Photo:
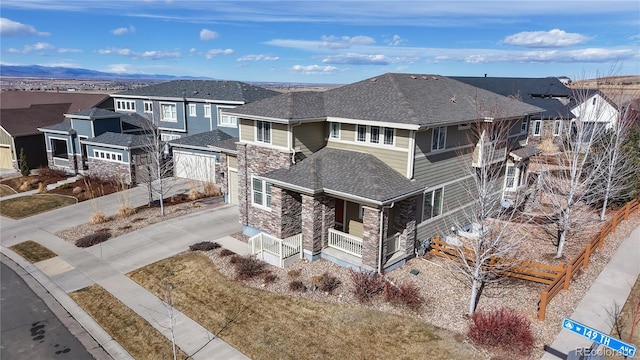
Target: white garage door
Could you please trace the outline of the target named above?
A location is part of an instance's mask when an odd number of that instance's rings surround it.
[[[237,204],[238,202],[238,179],[237,170],[232,170],[230,169],[228,173],[228,189],[229,203],[233,204]]]
[[[173,150],[174,169],[176,177],[177,177],[215,183],[215,156],[209,156],[183,151],[179,151]]]
[[[0,149],[0,168],[5,169],[9,169],[13,168],[11,156],[11,149],[8,147],[1,146]]]

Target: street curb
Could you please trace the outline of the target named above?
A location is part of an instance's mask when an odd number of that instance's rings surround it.
[[[7,247],[0,245],[1,261],[14,270],[43,301],[56,316],[82,344],[96,360],[127,359],[135,359],[116,341],[90,316],[76,303],[56,284],[38,268]]]

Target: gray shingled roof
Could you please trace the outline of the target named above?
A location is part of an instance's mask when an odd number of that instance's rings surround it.
[[[541,149],[540,151],[536,146],[532,145],[527,145],[525,146],[510,152],[510,155],[514,155],[522,159],[527,159],[532,157],[541,153]]]
[[[68,114],[77,117],[87,117],[90,119],[102,118],[115,117],[121,117],[121,114],[110,110],[99,108],[94,107],[92,108],[86,109],[75,112]]]
[[[185,146],[207,148],[208,145],[215,145],[220,142],[226,140],[234,138],[223,131],[216,129],[216,130],[200,133],[169,141],[172,146],[182,147]]]
[[[145,135],[127,134],[110,132],[106,132],[93,138],[88,139],[82,141],[90,143],[104,144],[105,146],[112,145],[129,148],[143,146],[149,143],[147,136]]]
[[[303,189],[310,193],[316,193],[322,191],[332,194],[340,193],[370,200],[375,203],[380,203],[384,204],[400,198],[421,192],[424,188],[408,179],[371,154],[325,147],[301,161],[286,169],[279,169],[260,176],[273,182],[276,186],[298,190]]]
[[[324,104],[324,116],[425,126],[469,122],[480,118],[489,117],[496,119],[518,117],[543,111],[543,109],[449,78],[437,75],[387,73],[383,75],[326,91],[315,95],[307,93],[298,97],[286,94],[227,110],[226,112],[241,115],[265,116],[264,114],[283,115],[282,119],[291,120],[303,120],[308,114],[304,111],[285,111],[282,104],[286,104],[293,109],[298,109],[304,106],[289,105],[289,101],[312,102],[313,116],[322,110],[322,100]]]
[[[47,130],[60,131],[69,132],[71,129],[71,122],[69,121],[65,121],[63,122],[51,125],[40,127],[38,128],[40,129]]]
[[[234,153],[237,152],[237,147],[236,143],[240,140],[236,136],[236,138],[227,139],[227,140],[220,141],[210,146],[214,147],[227,150]]]
[[[232,101],[236,101],[248,103],[280,94],[279,92],[242,82],[235,81],[215,80],[176,80],[125,91],[114,94],[117,96],[145,96],[161,98],[191,98],[207,100]]]
[[[144,130],[149,128],[150,121],[143,116],[137,113],[130,113],[128,114],[121,114],[121,118],[123,130],[133,130],[137,129]]]
[[[542,108],[546,111],[540,115],[545,118],[558,118],[556,117],[568,118],[572,117],[568,106],[564,104],[554,97],[571,97],[572,93],[571,89],[567,87],[555,77],[537,78],[483,77],[452,77],[452,78],[470,85],[488,90],[504,96],[515,96],[525,103]]]
[[[316,119],[325,117],[324,98],[324,93],[316,91],[302,91],[298,92],[292,92],[279,95],[268,99],[247,104],[239,108],[229,109],[225,109],[226,112],[240,113],[244,115],[248,115],[289,120]]]

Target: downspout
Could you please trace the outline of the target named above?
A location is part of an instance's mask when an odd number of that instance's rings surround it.
[[[379,228],[379,241],[378,264],[378,268],[377,270],[378,274],[382,274],[382,261],[383,239],[384,241],[383,229],[384,211],[385,207],[388,209],[394,208],[395,202],[392,202],[391,205],[386,206],[382,206],[380,211]]]
[[[297,126],[301,125],[302,122],[300,121],[296,124],[292,124],[290,125],[291,137],[291,144],[290,151],[292,151],[292,156],[291,160],[292,164],[295,164],[295,157],[296,151],[294,147],[295,138],[293,129],[296,125]]]

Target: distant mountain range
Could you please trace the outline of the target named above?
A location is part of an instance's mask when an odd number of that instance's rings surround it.
[[[164,80],[187,79],[210,79],[212,78],[200,77],[178,76],[155,74],[125,74],[102,72],[88,69],[61,67],[49,67],[34,65],[26,66],[0,65],[0,76],[5,77],[38,78],[71,79],[98,80],[115,80],[119,79],[126,80]]]

